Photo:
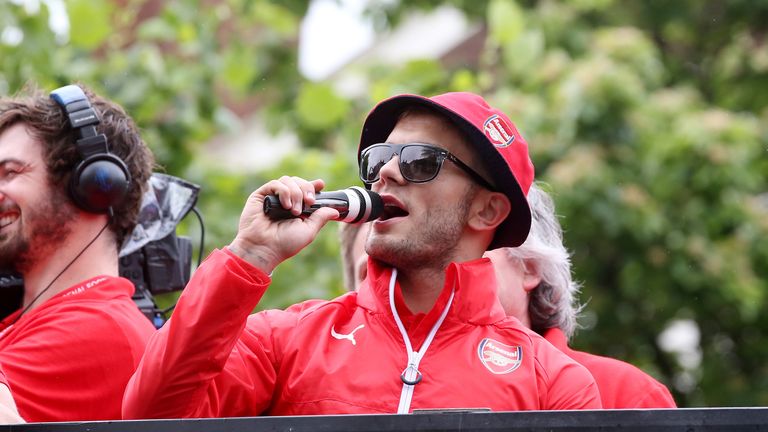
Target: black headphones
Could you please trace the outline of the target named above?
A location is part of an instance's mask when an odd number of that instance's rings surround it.
[[[69,85],[52,91],[49,96],[64,109],[72,128],[78,130],[79,138],[76,142],[77,151],[82,161],[77,164],[69,185],[70,196],[76,205],[86,211],[94,213],[107,213],[112,215],[114,207],[124,199],[128,191],[131,178],[127,167],[121,158],[110,153],[106,135],[98,133],[95,126],[101,122],[99,117],[82,89],[76,85]]]

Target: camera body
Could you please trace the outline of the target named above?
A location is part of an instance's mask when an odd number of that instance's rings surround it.
[[[171,309],[164,310],[158,307],[153,296],[181,290],[185,287],[191,276],[192,244],[190,238],[176,235],[176,229],[181,220],[191,211],[195,212],[201,223],[201,239],[200,250],[203,250],[203,231],[202,218],[194,209],[200,187],[177,177],[155,172],[150,178],[149,187],[143,198],[142,207],[138,216],[137,224],[131,233],[124,241],[119,253],[119,274],[132,282],[135,286],[134,301],[143,314],[159,329],[166,321],[165,314]]]
[[[9,271],[0,270],[0,320],[3,319],[20,308],[23,300],[23,280],[19,274]]]
[[[191,276],[192,243],[189,238],[171,233],[165,237],[148,243],[139,249],[119,259],[119,272],[122,277],[131,280],[135,287],[133,299],[139,309],[158,329],[165,321],[164,312],[159,309],[154,299],[155,295],[183,290]]]

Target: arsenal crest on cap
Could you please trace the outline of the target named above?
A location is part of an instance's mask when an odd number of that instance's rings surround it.
[[[484,133],[493,144],[497,147],[507,147],[514,141],[515,137],[514,133],[513,133],[497,114],[494,114],[485,121],[483,127]]]
[[[495,374],[506,374],[512,372],[518,368],[522,361],[522,346],[512,346],[504,344],[489,338],[485,338],[478,344],[478,355],[483,365],[491,372]]]

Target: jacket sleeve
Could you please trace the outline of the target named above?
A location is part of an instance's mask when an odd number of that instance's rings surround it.
[[[538,354],[537,374],[544,398],[541,402],[541,409],[550,410],[601,409],[602,405],[599,391],[594,379],[588,370],[546,342],[538,344],[537,350]]]
[[[265,291],[270,280],[267,275],[227,251],[214,251],[194,275],[182,294],[171,319],[151,339],[138,368],[127,386],[123,401],[123,419],[154,418],[253,416],[262,413],[270,403],[276,380],[277,360],[270,321],[261,314],[248,318]]]

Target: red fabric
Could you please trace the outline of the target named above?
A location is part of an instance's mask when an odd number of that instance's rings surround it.
[[[449,300],[451,294],[450,290],[443,290],[435,303],[434,307],[427,313],[418,313],[414,314],[407,306],[401,290],[395,288],[394,293],[394,302],[401,320],[412,344],[412,348],[418,351],[423,343],[427,338],[433,326],[443,311]]]
[[[544,336],[550,343],[587,368],[593,376],[599,388],[603,407],[607,409],[652,408],[676,408],[676,404],[668,389],[662,384],[647,374],[631,364],[615,359],[572,350],[568,347],[565,335],[558,329],[548,329]]]
[[[7,378],[1,366],[0,369],[0,384],[4,385],[7,387],[8,385]]]
[[[230,253],[216,250],[194,274],[168,323],[152,337],[142,362],[127,388],[123,408],[124,418],[153,418],[273,415],[396,413],[403,385],[400,376],[408,361],[404,343],[391,312],[387,294],[391,271],[369,262],[369,278],[359,290],[330,301],[310,301],[281,310],[265,311],[249,315],[267,288],[269,277]],[[424,380],[415,386],[410,409],[486,407],[497,410],[572,409],[600,407],[598,390],[589,372],[514,319],[507,319],[493,289],[493,271],[488,259],[448,267],[446,289],[456,286],[453,305],[419,366]],[[486,339],[523,349],[519,368],[506,374],[494,374],[480,361],[479,346]],[[334,338],[332,334],[354,335],[355,341]],[[433,312],[428,312],[423,320],[430,320]]]
[[[6,374],[21,416],[30,422],[120,419],[121,394],[140,359],[145,345],[154,328],[138,309],[131,299],[134,287],[127,279],[102,276],[84,282],[60,293],[23,315],[14,323],[20,312],[14,313],[0,324],[0,362]]]

